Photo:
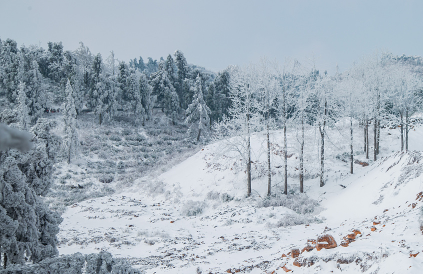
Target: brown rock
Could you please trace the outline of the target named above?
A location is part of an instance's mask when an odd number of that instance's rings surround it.
[[[302,249],[301,252],[302,253],[305,251],[309,252],[315,248],[309,245],[308,245]]]
[[[291,257],[294,258],[298,257],[300,254],[300,250],[298,249],[292,249],[291,252]]]
[[[290,272],[293,271],[287,268],[285,267],[287,266],[283,266],[282,269],[286,272]]]
[[[308,238],[307,243],[313,244],[311,245],[316,245],[316,240],[314,239],[309,239]]]
[[[349,241],[342,241],[340,245],[344,247],[348,247],[349,245]]]
[[[380,224],[380,221],[373,221],[373,225],[376,225]]]
[[[283,258],[288,256],[286,254],[282,254],[281,258],[282,257]]]
[[[355,160],[354,163],[357,164],[361,165],[361,166],[365,167],[369,165],[367,162],[362,162],[358,160]]]
[[[410,259],[412,257],[416,257],[419,253],[419,252],[414,254],[410,254]]]
[[[329,249],[337,247],[337,244],[335,240],[331,235],[327,234],[321,236],[319,236],[317,240],[317,244],[316,247],[317,251],[319,251],[323,248]]]
[[[376,227],[371,227],[371,231],[376,231]]]
[[[302,266],[301,263],[296,260],[293,262],[294,267],[295,266],[300,267]]]
[[[423,200],[423,192],[421,192],[417,194],[417,196],[416,200],[421,201]]]
[[[357,235],[362,233],[358,230],[353,230],[353,232],[356,236]]]
[[[355,240],[356,236],[356,234],[354,233],[350,234],[349,234],[345,237],[350,240]]]

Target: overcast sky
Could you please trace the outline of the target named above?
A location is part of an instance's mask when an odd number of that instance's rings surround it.
[[[142,56],[145,62],[150,55],[154,60],[180,49],[190,63],[203,66],[213,71],[219,71],[230,65],[240,65],[256,62],[263,56],[283,62],[287,58],[313,63],[322,70],[334,71],[337,64],[341,70],[347,69],[354,61],[380,50],[389,51],[395,54],[422,55],[423,45],[423,0],[384,1],[358,0],[309,0],[275,1],[223,0],[206,1],[202,0],[160,0],[138,1],[122,0],[118,1],[104,0],[0,0],[0,39],[11,38],[27,46],[34,44],[47,48],[47,41],[63,42],[65,50],[76,50],[81,40],[94,53],[100,52],[105,59],[112,49],[118,59],[127,61],[131,58]]]

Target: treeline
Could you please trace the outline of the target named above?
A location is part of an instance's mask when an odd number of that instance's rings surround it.
[[[92,111],[97,115],[99,124],[118,115],[132,115],[136,121],[142,124],[151,119],[154,114],[154,109],[164,113],[174,123],[187,121],[187,117],[191,116],[189,120],[191,124],[196,123],[198,128],[202,124],[206,127],[228,114],[229,101],[229,74],[226,70],[216,74],[203,68],[188,64],[182,52],[178,51],[159,61],[148,58],[148,62],[144,63],[142,57],[136,58],[127,63],[116,60],[113,51],[106,59],[99,54],[92,54],[88,48],[82,42],[79,48],[73,51],[65,51],[61,42],[57,43],[49,42],[47,50],[37,46],[18,47],[17,43],[9,38],[0,42],[0,97],[5,97],[10,106],[22,105],[21,99],[25,101],[30,119],[29,123],[33,125],[42,114],[45,109],[65,102],[67,95],[65,91],[68,79],[73,90],[73,97],[77,116],[84,111]],[[198,108],[188,107],[192,104],[203,107],[207,106],[206,116],[200,123],[198,115],[192,115],[193,112],[199,112]],[[195,95],[200,92],[202,99]],[[23,89],[20,97],[19,89]]]
[[[215,124],[214,133],[225,140],[228,149],[238,152],[245,162],[247,178],[247,196],[251,195],[251,135],[255,132],[267,132],[267,159],[268,195],[271,195],[272,177],[270,133],[271,129],[282,129],[283,138],[284,176],[285,194],[288,193],[287,157],[288,143],[292,147],[297,147],[299,172],[300,192],[303,192],[303,184],[306,170],[304,166],[306,129],[314,128],[319,137],[319,168],[320,186],[325,186],[325,153],[328,127],[334,127],[338,121],[348,121],[349,127],[343,136],[348,136],[349,150],[344,152],[349,155],[350,173],[354,172],[354,158],[358,151],[364,151],[367,159],[371,158],[376,161],[380,152],[381,127],[400,128],[401,145],[398,149],[409,150],[408,134],[411,128],[412,114],[422,110],[423,99],[421,65],[421,57],[394,56],[390,54],[379,54],[363,60],[343,73],[337,72],[332,76],[313,67],[306,67],[295,61],[282,66],[264,59],[260,63],[242,67],[234,67],[230,69],[230,89],[229,96],[231,102],[227,117]],[[354,131],[361,127],[363,146],[354,147]],[[287,139],[287,129],[295,133],[296,138]]]

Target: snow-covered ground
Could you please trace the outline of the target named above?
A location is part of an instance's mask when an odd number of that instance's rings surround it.
[[[89,253],[107,250],[115,256],[128,258],[134,266],[148,273],[283,273],[288,270],[299,273],[423,273],[423,238],[419,223],[423,200],[418,195],[423,189],[423,141],[423,126],[418,126],[410,132],[410,149],[417,151],[405,153],[396,152],[399,148],[399,130],[383,129],[381,133],[381,159],[365,167],[355,164],[355,174],[349,175],[349,163],[345,162],[342,153],[348,151],[348,132],[345,125],[340,124],[328,131],[326,155],[327,182],[321,189],[316,175],[318,171],[318,146],[316,132],[311,128],[307,132],[305,169],[309,175],[305,183],[306,196],[298,195],[298,152],[295,131],[289,133],[289,190],[293,203],[302,197],[306,206],[314,208],[313,212],[304,213],[294,207],[271,206],[263,207],[267,190],[266,156],[263,151],[265,136],[261,133],[253,136],[253,196],[245,199],[246,181],[243,162],[237,154],[223,150],[225,140],[206,146],[202,150],[159,175],[139,176],[132,185],[122,186],[112,195],[86,200],[67,207],[59,236],[59,250],[62,255],[76,252]],[[283,138],[281,132],[276,131],[272,133],[272,164],[274,193],[280,192],[283,172],[281,166],[283,158],[279,156]],[[290,257],[291,250],[297,248],[301,250],[312,240],[323,234],[331,234],[337,243],[337,248],[305,251],[296,259]],[[360,231],[355,240],[345,247],[340,244],[354,230]],[[362,150],[362,131],[355,131],[355,150]],[[367,162],[364,153],[358,152],[354,158]],[[303,266],[293,265],[295,260]]]

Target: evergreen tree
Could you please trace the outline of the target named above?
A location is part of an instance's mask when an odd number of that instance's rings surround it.
[[[65,125],[65,135],[63,143],[64,151],[65,155],[67,159],[67,163],[70,164],[72,156],[76,154],[77,149],[78,145],[78,139],[76,127],[76,113],[73,95],[73,90],[69,80],[68,80],[65,91],[67,96],[66,101],[64,107],[64,113],[63,113]]]
[[[165,62],[164,67],[164,68],[167,73],[168,77],[175,89],[176,91],[177,89],[178,81],[177,68],[173,59],[171,55],[169,54]]]
[[[177,70],[177,85],[175,85],[176,91],[180,100],[181,108],[186,109],[189,102],[192,102],[190,101],[186,102],[185,99],[184,91],[189,91],[186,89],[184,89],[184,82],[187,77],[188,79],[189,73],[189,68],[186,60],[182,52],[178,50],[174,53],[175,59],[175,63]]]
[[[228,111],[231,105],[231,100],[229,95],[230,93],[230,75],[227,69],[223,72],[219,72],[217,76],[214,81],[215,94],[214,98],[215,102],[215,106],[214,113],[215,111],[214,120],[216,121],[221,119],[224,115],[228,116],[229,112]]]
[[[20,82],[18,92],[18,117],[20,128],[26,131],[30,123],[29,112],[27,104],[27,98],[25,90],[25,84],[22,82]]]
[[[0,86],[5,92],[8,99],[10,103],[15,103],[17,100],[17,89],[19,81],[18,76],[19,60],[17,44],[14,40],[8,39],[4,41],[3,40],[3,44],[1,48],[0,63],[0,67],[3,69],[2,78],[0,82]]]
[[[62,42],[54,43],[56,42],[48,42],[49,61],[48,70],[48,74],[49,78],[58,83],[63,79],[65,75],[64,72],[63,63],[64,59],[64,55]]]
[[[0,218],[1,222],[0,229],[0,249],[2,253],[4,267],[13,264],[23,264],[28,261],[36,263],[43,259],[57,255],[57,250],[56,246],[57,242],[56,236],[59,230],[58,226],[62,220],[59,215],[52,212],[45,206],[39,196],[46,192],[49,185],[53,164],[45,153],[48,145],[44,147],[42,137],[41,139],[38,130],[34,130],[37,134],[33,135],[33,139],[36,143],[35,149],[31,150],[26,153],[20,153],[15,150],[10,150],[0,154],[0,184],[2,188],[0,195]],[[40,122],[41,118],[37,123],[37,126]]]
[[[129,73],[129,69],[127,65],[123,62],[120,62],[118,68],[119,73],[118,74],[117,80],[119,88],[119,102],[122,106],[131,99],[128,93],[127,84]]]
[[[210,119],[209,116],[211,112],[209,108],[206,104],[203,98],[202,85],[200,76],[197,76],[196,82],[194,88],[193,86],[194,91],[194,95],[192,103],[188,107],[186,111],[187,118],[186,118],[185,122],[191,125],[188,130],[188,133],[198,132],[197,137],[197,143],[200,139],[200,136],[203,131],[203,135],[208,131]]]
[[[30,71],[29,69],[26,83],[27,95],[29,99],[29,105],[28,105],[32,122],[34,124],[42,115],[46,106],[47,102],[47,95],[43,86],[43,79],[39,69],[37,61],[33,60],[31,63]]]
[[[145,114],[143,118],[143,124],[146,118],[147,119],[151,119],[152,117],[152,112],[155,101],[155,97],[152,94],[153,90],[151,86],[149,84],[146,75],[142,73],[139,79],[139,86],[142,106],[145,110]]]

